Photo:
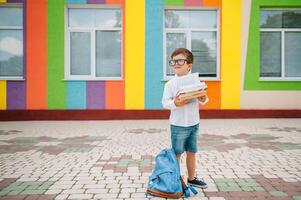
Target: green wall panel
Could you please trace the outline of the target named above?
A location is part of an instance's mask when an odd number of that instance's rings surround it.
[[[164,4],[167,6],[177,5],[181,6],[184,5],[184,0],[164,0]]]
[[[47,3],[47,109],[66,109],[66,84],[64,80],[64,18],[64,8],[65,0],[48,0]]]

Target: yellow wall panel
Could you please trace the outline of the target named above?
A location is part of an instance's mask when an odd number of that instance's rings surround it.
[[[222,16],[221,45],[221,81],[221,109],[240,109],[240,78],[241,40],[241,20],[242,0],[222,0]]]
[[[6,105],[6,82],[7,81],[4,80],[0,81],[0,110],[5,110],[7,106]]]
[[[0,3],[6,3],[6,0],[0,0]]]
[[[145,1],[130,0],[126,0],[125,11],[125,75],[125,109],[144,109],[144,84],[145,52]]]

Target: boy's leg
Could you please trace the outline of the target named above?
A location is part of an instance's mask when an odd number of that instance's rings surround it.
[[[187,180],[189,184],[203,189],[207,188],[207,184],[203,181],[197,178],[195,173],[196,161],[196,153],[195,153],[188,151],[186,153],[187,155],[186,162],[188,174],[188,180]]]
[[[180,163],[181,155],[183,154],[177,154],[176,156],[179,163]]]
[[[179,162],[182,154],[185,150],[185,145],[186,141],[189,136],[189,131],[188,134],[185,132],[185,126],[184,128],[182,127],[171,125],[171,139],[172,147],[176,154],[178,160]]]
[[[192,152],[188,151],[186,151],[186,155],[187,155],[186,159],[186,163],[188,174],[188,178],[189,180],[193,180],[196,176],[195,175],[195,168],[196,158],[196,154]]]
[[[196,163],[197,142],[198,138],[198,130],[199,126],[197,125],[193,127],[192,126],[191,134],[188,140],[187,139],[187,144],[186,148],[187,150],[186,152],[187,156],[186,160],[188,175],[188,183],[196,187],[203,188],[207,188],[207,184],[201,180],[197,178],[195,173]]]

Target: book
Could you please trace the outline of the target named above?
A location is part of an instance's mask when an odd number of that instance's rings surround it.
[[[202,91],[200,90],[198,91],[194,91],[187,93],[183,93],[179,94],[178,98],[181,100],[188,100],[200,97],[201,95],[202,97]]]
[[[188,100],[196,98],[202,96],[203,93],[202,90],[206,90],[208,86],[207,86],[205,82],[200,82],[199,80],[198,73],[193,73],[189,74],[179,78],[178,83],[179,89],[178,94],[180,99],[183,100]]]
[[[208,89],[207,88],[207,86],[205,82],[197,82],[197,83],[189,85],[184,86],[183,85],[180,89],[178,93],[180,94],[183,93],[188,93],[197,91],[202,90]]]

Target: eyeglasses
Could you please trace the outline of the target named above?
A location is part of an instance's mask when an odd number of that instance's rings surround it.
[[[172,66],[176,65],[177,63],[179,66],[183,66],[186,62],[187,64],[187,60],[185,59],[180,59],[176,60],[169,60],[169,65]]]

